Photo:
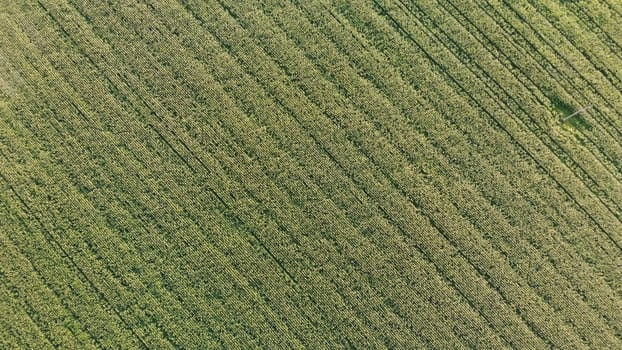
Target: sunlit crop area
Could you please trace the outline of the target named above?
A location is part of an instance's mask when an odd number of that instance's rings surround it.
[[[503,348],[622,349],[622,1],[489,0],[312,0],[308,1],[162,0],[120,1],[52,0],[0,0],[0,349],[178,348],[183,349],[422,349]]]

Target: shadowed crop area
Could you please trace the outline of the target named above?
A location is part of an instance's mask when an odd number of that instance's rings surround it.
[[[494,0],[143,0],[137,1],[35,0],[0,0],[0,349],[622,349],[622,1]]]

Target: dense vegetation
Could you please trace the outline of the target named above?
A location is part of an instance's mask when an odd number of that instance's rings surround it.
[[[492,0],[334,0],[292,1],[168,0],[120,1],[52,0],[23,1],[0,0],[0,348],[215,348],[330,349],[421,348],[622,349],[622,3],[618,1]]]

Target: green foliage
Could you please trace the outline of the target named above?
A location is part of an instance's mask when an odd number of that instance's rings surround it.
[[[272,348],[276,349],[389,348],[620,348],[622,327],[622,248],[622,120],[616,111],[622,110],[622,45],[617,34],[622,8],[614,2],[393,0],[335,1],[183,1],[105,2],[45,0],[4,2],[0,17],[0,348]],[[599,107],[565,119],[586,105]]]

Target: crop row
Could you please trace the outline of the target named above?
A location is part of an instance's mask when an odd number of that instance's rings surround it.
[[[599,141],[584,148],[574,146],[529,115],[546,111],[536,105],[549,97],[541,90],[547,83],[528,78],[544,71],[540,60],[528,74],[516,67],[519,83],[511,83],[513,72],[495,68],[498,62],[468,63],[469,57],[490,57],[489,46],[453,19],[451,33],[432,19],[412,17],[429,26],[427,32],[406,24],[406,4],[388,14],[364,3],[351,12],[341,3],[338,14],[317,4],[251,4],[220,2],[154,2],[110,5],[71,1],[70,5],[44,1],[16,19],[25,32],[15,45],[14,69],[28,73],[27,97],[40,102],[24,105],[24,125],[13,127],[51,148],[50,159],[37,164],[40,169],[15,170],[8,183],[45,182],[16,188],[32,214],[48,217],[41,225],[78,266],[90,266],[83,274],[91,294],[116,311],[119,332],[130,332],[146,346],[246,345],[324,346],[341,342],[343,346],[393,347],[411,344],[460,347],[465,345],[606,346],[614,344],[619,333],[619,271],[609,257],[618,255],[616,211],[618,165],[613,162],[620,146],[595,147],[618,131],[597,123]],[[74,317],[84,321],[93,342],[103,342],[90,315],[68,306]],[[45,212],[44,186],[58,206],[75,210]],[[192,332],[196,324],[206,325],[213,338]],[[611,238],[590,239],[595,228]],[[505,91],[496,104],[490,92]],[[44,270],[41,279],[55,280],[49,270]],[[514,120],[515,107],[523,111],[521,120]],[[554,88],[571,95],[566,84]],[[77,234],[85,224],[92,229],[82,235]],[[83,219],[81,209],[96,212]],[[447,44],[436,52],[439,37]],[[408,37],[425,42],[413,46]],[[35,144],[19,145],[24,152]],[[530,232],[536,223],[542,232]]]
[[[172,324],[176,324],[175,323],[179,325],[188,324],[188,321],[184,322],[184,313],[182,312],[177,311],[175,312],[169,312],[170,315],[179,315],[180,319],[174,323],[171,323],[166,326],[170,328]],[[191,337],[193,333],[192,334],[191,328],[189,328],[184,331],[178,332],[178,334],[187,334],[186,337]],[[110,167],[109,168],[111,171],[116,169],[118,173],[120,169],[119,167],[115,167],[114,164],[106,164]],[[68,135],[64,135],[63,134],[62,139],[66,141],[67,142],[69,142],[73,139]],[[89,169],[83,169],[76,170],[77,176],[80,176],[81,171],[80,170],[86,170],[86,173],[93,172],[93,170],[88,171]],[[191,310],[193,311],[187,314],[189,315],[185,317],[185,319],[190,320],[192,319],[192,315],[195,310]],[[117,262],[124,261],[124,260],[118,257],[114,259],[106,259],[109,261],[119,261]],[[95,151],[101,152],[106,147],[94,147]],[[84,155],[76,154],[70,155],[72,154],[65,154],[65,156],[72,157],[80,156],[84,157]],[[77,150],[79,149],[79,144],[76,139],[76,141],[74,141],[76,151]],[[134,256],[138,257],[141,255],[137,254],[129,254],[129,252],[127,256]],[[64,115],[71,115],[71,113],[65,113],[67,112],[63,113],[59,113],[57,114]],[[207,340],[204,335],[203,337],[202,337],[197,340]],[[195,303],[192,304],[196,306],[194,307],[200,306],[200,303]],[[111,243],[111,246],[118,246],[117,244]],[[183,290],[182,292],[177,294],[184,296]],[[165,313],[163,318],[162,316],[162,319],[166,320],[166,315]],[[95,176],[94,181],[96,181],[99,179]],[[117,210],[117,214],[122,214],[122,213]],[[57,139],[61,139],[60,134],[57,138]],[[50,103],[50,105],[54,106],[54,103]],[[132,192],[128,191],[128,194],[132,194]],[[106,245],[101,245],[104,246],[108,246],[108,244],[104,244]],[[153,207],[154,208],[156,208],[155,203]],[[165,303],[165,305],[169,305],[169,303]],[[98,191],[92,194],[95,195]],[[127,273],[122,275],[127,276]],[[170,304],[175,306],[175,303]],[[46,91],[43,89],[41,89],[41,91]],[[89,162],[85,162],[86,165]],[[76,177],[76,174],[72,175]],[[105,237],[101,237],[102,240]],[[136,240],[139,237],[135,237]],[[154,308],[155,311],[158,308]],[[176,280],[176,277],[175,279],[172,280]],[[114,159],[114,157],[111,158]],[[87,159],[84,160],[87,161]],[[122,246],[124,245],[119,245]]]
[[[279,50],[279,52],[287,52],[287,50]],[[252,28],[256,28],[259,26],[255,26]],[[282,60],[280,61],[284,61],[286,60]],[[331,62],[335,62],[333,61],[331,60]]]
[[[332,62],[332,61],[331,60],[331,62]]]
[[[504,155],[506,151],[505,148],[501,153],[499,149],[497,152],[496,157],[500,157]],[[483,134],[490,140],[495,140],[495,138],[491,138],[490,136],[492,135],[488,134]],[[455,122],[458,123],[461,121],[458,117],[456,120],[455,118]],[[415,59],[415,56],[410,56],[407,58],[411,59]],[[494,157],[495,155],[496,154],[492,154],[489,156]],[[469,120],[469,123],[472,123],[474,121]],[[401,48],[402,52],[404,52],[404,48]],[[501,144],[500,146],[501,148],[505,145]],[[466,110],[468,109],[464,108],[460,110]],[[494,132],[494,129],[489,130]],[[448,113],[446,114],[450,115],[452,114]],[[418,82],[413,82],[414,84]],[[480,131],[479,133],[481,135],[482,135]],[[488,148],[491,149],[495,149],[493,148]],[[392,41],[393,42],[396,40]],[[473,135],[476,136],[478,135]],[[499,169],[502,170],[504,169]]]
[[[612,182],[606,177],[611,175],[604,172],[597,172],[599,164],[589,164],[591,172],[587,173],[584,166],[578,163],[578,159],[592,160],[594,157],[570,157],[558,141],[551,139],[551,135],[542,131],[541,126],[537,125],[539,119],[532,116],[543,114],[542,110],[538,110],[539,104],[529,101],[526,94],[519,91],[520,85],[516,84],[510,75],[503,76],[504,69],[502,65],[497,65],[492,55],[485,55],[480,51],[475,51],[468,56],[477,58],[471,63],[466,61],[462,67],[468,67],[477,78],[471,83],[462,85],[468,90],[472,91],[473,97],[478,98],[479,90],[485,92],[484,86],[489,86],[488,101],[492,100],[493,90],[509,111],[517,115],[524,115],[523,123],[528,129],[535,133],[537,137],[545,143],[550,150],[572,170],[594,193],[599,201],[607,200],[609,196],[613,196],[612,201],[605,205],[614,216],[617,212],[615,197],[618,187],[610,188],[606,191],[594,189],[599,183],[607,185]],[[434,26],[424,20],[423,24],[431,33],[431,37],[439,43],[443,43],[458,59],[462,48],[450,47],[456,42],[448,36],[442,40],[438,39],[444,34],[434,33]],[[465,32],[467,36],[460,40],[464,42],[465,50],[469,50],[469,33]],[[456,77],[463,82],[469,78],[461,76],[466,70],[456,71]],[[424,38],[425,29],[422,34],[414,33],[413,38]],[[603,176],[598,182],[593,178],[597,175]],[[426,12],[420,9],[419,11],[411,11],[411,14]],[[444,55],[439,58],[440,62],[449,56]],[[494,75],[500,75],[504,78],[495,78]],[[511,96],[514,94],[518,95],[518,99]],[[440,13],[434,15],[442,18]],[[485,97],[479,97],[485,102]],[[612,204],[614,208],[612,212],[611,208]],[[476,88],[477,84],[481,87]]]

